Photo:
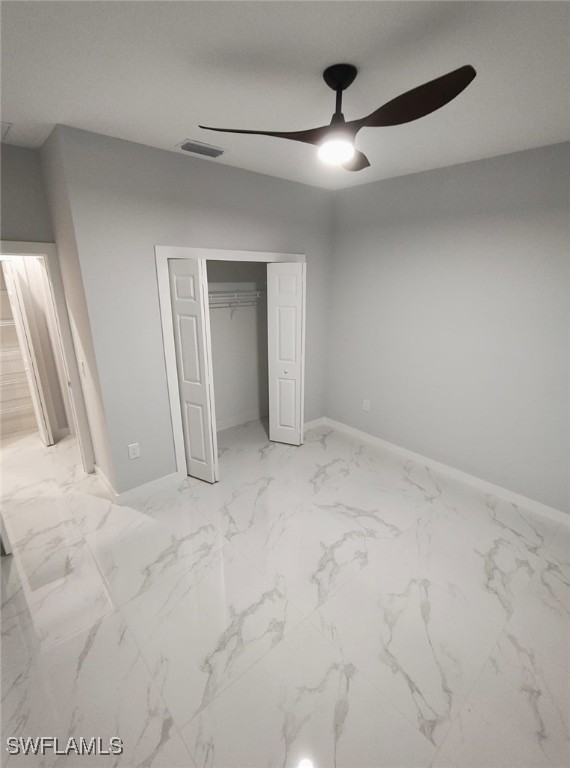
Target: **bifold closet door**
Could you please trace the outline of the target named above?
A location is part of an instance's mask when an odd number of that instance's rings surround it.
[[[268,355],[269,385],[269,424],[270,440],[296,445],[303,443],[304,393],[304,371],[305,285],[306,267],[305,263],[268,263],[267,268]]]
[[[188,475],[213,483],[218,480],[218,465],[213,386],[206,265],[204,260],[182,259],[168,260],[179,391]]]

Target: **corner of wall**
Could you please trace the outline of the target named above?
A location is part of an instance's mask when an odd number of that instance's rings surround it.
[[[63,145],[63,126],[56,126],[40,150],[41,167],[54,227],[56,246],[75,352],[82,399],[85,406],[95,461],[111,484],[115,485],[115,474],[110,449],[96,361],[77,245],[70,191],[66,172]]]

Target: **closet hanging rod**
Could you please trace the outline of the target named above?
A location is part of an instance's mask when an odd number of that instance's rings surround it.
[[[227,299],[254,298],[258,298],[267,293],[265,289],[254,289],[250,290],[226,291],[210,291],[208,295],[210,299]]]
[[[209,292],[209,305],[213,308],[224,308],[240,306],[255,306],[260,298],[265,295],[266,291],[262,289],[254,290],[230,291],[213,291]]]

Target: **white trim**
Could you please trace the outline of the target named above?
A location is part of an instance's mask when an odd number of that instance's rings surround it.
[[[165,246],[157,245],[154,250],[158,261],[159,252],[162,259],[189,258],[193,259],[256,262],[306,262],[306,254],[267,252],[188,247],[178,246]]]
[[[303,263],[302,270],[302,315],[301,338],[301,353],[300,370],[301,392],[300,419],[300,444],[302,445],[304,441],[304,424],[305,402],[305,351],[306,343],[305,339],[306,327],[306,263]]]
[[[96,463],[94,466],[94,471],[96,475],[101,481],[105,488],[108,494],[110,499],[113,503],[117,503],[117,500],[119,496],[106,476],[99,466]]]
[[[177,368],[168,265],[168,260],[175,258],[236,261],[253,261],[269,263],[284,262],[306,262],[305,254],[293,254],[251,251],[214,249],[155,245],[155,257],[160,310],[169,403],[177,472],[186,474],[186,461],[182,423]]]
[[[455,468],[419,454],[380,438],[327,417],[323,417],[322,423],[348,435],[373,445],[383,448],[404,458],[414,461],[473,487],[485,493],[492,494],[506,501],[529,510],[550,520],[570,527],[570,515],[559,510],[519,494]],[[312,421],[310,426],[316,426]]]
[[[115,490],[106,476],[99,466],[95,464],[95,472],[97,476],[102,482],[110,498],[111,502],[117,505],[128,505],[144,497],[169,488],[173,488],[180,484],[187,476],[186,472],[176,472],[162,477],[120,493]]]
[[[304,430],[306,431],[327,425],[327,418],[323,416],[304,423]]]
[[[55,243],[30,242],[22,241],[10,241],[2,240],[1,245],[2,255],[13,255],[24,256],[29,255],[38,256],[47,256],[56,257],[57,253]]]
[[[175,472],[170,474],[136,487],[127,491],[117,494],[115,503],[119,505],[128,505],[136,501],[142,497],[164,490],[175,487],[187,478],[187,472]]]

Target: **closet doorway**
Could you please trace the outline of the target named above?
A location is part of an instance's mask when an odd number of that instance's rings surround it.
[[[304,255],[156,246],[155,250],[167,375],[178,472],[214,483],[218,480],[217,431],[268,415],[270,440],[295,445],[303,443],[304,395],[304,356],[306,268]]]

